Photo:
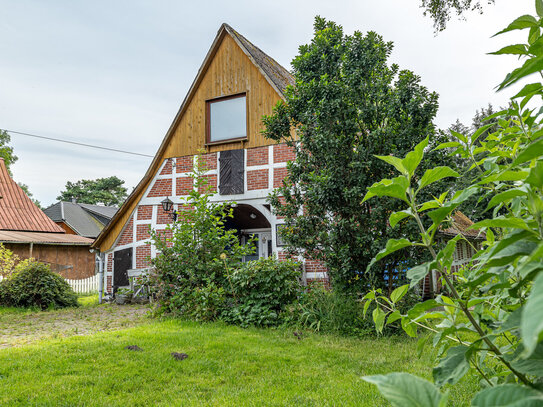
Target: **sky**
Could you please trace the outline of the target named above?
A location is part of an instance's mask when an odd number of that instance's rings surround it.
[[[248,1],[98,0],[89,1],[75,0],[0,0],[0,128],[145,154],[154,155],[181,104],[221,24],[226,22],[288,69],[300,46],[311,41],[314,17],[319,15],[342,25],[346,33],[374,31],[395,44],[390,61],[420,76],[423,85],[439,94],[440,107],[435,122],[438,127],[446,128],[457,120],[469,125],[476,111],[490,103],[497,107],[505,105],[515,89],[496,93],[495,86],[519,63],[514,57],[487,55],[505,45],[526,41],[517,33],[490,38],[521,14],[535,14],[533,0],[496,0],[496,5],[484,7],[484,14],[468,13],[465,20],[452,19],[445,31],[435,35],[432,19],[423,16],[419,0],[372,0]],[[35,198],[45,207],[53,203],[67,182],[115,175],[124,180],[129,192],[135,187],[146,171],[152,158],[86,148],[12,134],[12,145],[19,160],[11,167],[15,180],[28,185]]]

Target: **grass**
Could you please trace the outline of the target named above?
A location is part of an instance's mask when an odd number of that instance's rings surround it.
[[[427,378],[431,376],[432,357],[428,353],[419,360],[416,356],[416,341],[406,338],[355,339],[306,333],[300,341],[288,330],[243,329],[218,323],[202,324],[172,320],[145,320],[136,326],[119,330],[96,332],[86,335],[42,339],[29,345],[0,349],[0,405],[73,406],[185,406],[200,405],[223,406],[379,406],[388,405],[373,386],[361,380],[361,376],[398,371],[407,371]],[[451,390],[450,405],[469,405],[469,399],[476,389],[475,383],[465,382]],[[183,352],[189,355],[188,359],[179,361],[172,358],[170,352]],[[107,310],[109,306],[88,305],[87,309]],[[124,348],[129,345],[138,345],[143,351],[131,351]],[[4,310],[3,317],[10,315],[16,318],[22,314]]]

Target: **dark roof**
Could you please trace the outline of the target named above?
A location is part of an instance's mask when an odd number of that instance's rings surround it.
[[[79,235],[91,238],[96,238],[104,227],[115,213],[118,208],[94,205],[73,203],[71,202],[58,202],[43,211],[54,221],[57,222],[63,222],[66,224]]]
[[[119,208],[115,207],[108,206],[94,205],[83,203],[79,203],[78,205],[80,206],[88,212],[99,215],[100,216],[105,218],[110,219],[115,215]]]
[[[0,231],[0,241],[6,243],[33,243],[42,244],[65,245],[78,245],[89,246],[94,240],[82,236],[60,233],[31,232],[19,231]]]
[[[486,239],[486,234],[477,229],[467,229],[474,224],[469,218],[460,211],[456,211],[452,217],[453,221],[447,228],[439,230],[441,234],[451,236],[455,236],[461,233],[464,237],[468,238],[477,239]]]
[[[280,92],[284,94],[285,90],[288,85],[294,85],[294,79],[290,72],[288,71],[276,61],[252,43],[226,23],[222,24],[227,31],[231,34],[233,38],[238,40],[238,44],[242,46],[255,65],[263,70],[265,74],[273,83]]]
[[[16,183],[10,176],[5,165],[4,160],[0,157],[0,230],[9,231],[22,231],[43,232],[64,233],[64,230],[57,225],[40,210]]]

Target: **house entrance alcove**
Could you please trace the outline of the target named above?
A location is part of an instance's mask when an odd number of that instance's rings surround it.
[[[261,211],[250,205],[246,204],[233,205],[233,218],[229,218],[225,224],[226,229],[235,229],[242,243],[246,244],[253,235],[257,239],[254,243],[255,247],[255,251],[253,255],[245,256],[244,261],[256,260],[260,258],[267,258],[273,254],[272,243],[271,224]]]

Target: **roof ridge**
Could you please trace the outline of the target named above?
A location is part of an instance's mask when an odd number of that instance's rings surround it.
[[[226,30],[234,39],[255,65],[260,69],[263,74],[271,83],[281,95],[284,95],[287,86],[295,84],[293,75],[273,58],[257,46],[236,30],[226,23],[222,23],[221,30],[224,26]]]

